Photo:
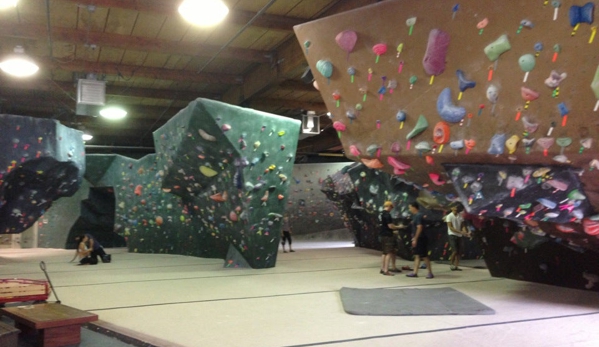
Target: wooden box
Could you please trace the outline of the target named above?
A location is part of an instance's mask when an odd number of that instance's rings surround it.
[[[20,279],[17,278],[13,279],[0,279],[0,303],[15,302],[20,302],[38,300],[47,300],[49,293],[49,286],[47,281],[39,280]]]

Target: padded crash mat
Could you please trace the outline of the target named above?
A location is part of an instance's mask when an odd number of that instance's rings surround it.
[[[385,316],[408,315],[482,315],[495,314],[494,310],[458,291],[447,287],[422,289],[418,288],[400,289],[361,289],[344,287],[339,290],[344,309],[347,313],[357,315],[378,315]]]

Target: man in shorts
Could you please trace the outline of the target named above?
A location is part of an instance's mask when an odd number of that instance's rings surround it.
[[[382,261],[380,273],[386,276],[394,276],[388,269],[390,261],[395,254],[396,248],[396,238],[394,234],[394,230],[398,230],[403,228],[406,226],[393,224],[393,220],[390,213],[394,206],[391,201],[385,201],[383,205],[383,210],[379,217],[380,221],[380,228],[379,233],[382,250]],[[402,272],[398,269],[392,269],[396,272]]]
[[[470,233],[466,231],[464,225],[464,221],[458,210],[457,204],[451,206],[451,212],[445,217],[445,221],[448,227],[448,235],[449,245],[452,251],[449,259],[450,261],[450,269],[453,271],[463,271],[459,268],[459,264],[462,251],[462,238],[465,234],[465,236],[470,237]]]
[[[413,271],[405,276],[413,278],[417,277],[421,259],[425,262],[428,273],[426,277],[428,279],[434,278],[432,271],[430,259],[428,255],[428,238],[424,232],[423,217],[422,213],[420,211],[418,203],[414,202],[409,205],[409,211],[413,214],[412,225],[413,230],[412,245],[414,256],[414,266]]]

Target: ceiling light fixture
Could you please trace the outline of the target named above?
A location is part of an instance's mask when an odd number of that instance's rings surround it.
[[[6,57],[0,64],[0,69],[7,73],[16,77],[28,77],[36,73],[39,69],[38,65],[28,56],[24,52],[24,48],[21,46],[15,46],[14,53]]]
[[[306,128],[309,129],[315,128],[314,127],[314,116],[308,116],[306,124]]]
[[[14,7],[16,7],[18,0],[0,0],[0,10],[9,8]]]
[[[110,106],[100,110],[99,112],[101,116],[107,119],[114,120],[122,119],[123,118],[127,115],[127,111],[119,107],[115,106]]]
[[[229,11],[228,7],[220,0],[186,0],[179,6],[178,10],[182,17],[187,21],[195,25],[202,26],[213,26],[221,22],[227,15]]]

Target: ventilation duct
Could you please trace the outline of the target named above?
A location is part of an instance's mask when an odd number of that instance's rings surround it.
[[[105,81],[99,81],[92,79],[79,79],[77,86],[77,97],[76,114],[84,116],[98,116],[99,107],[105,105],[105,95],[106,85]]]

